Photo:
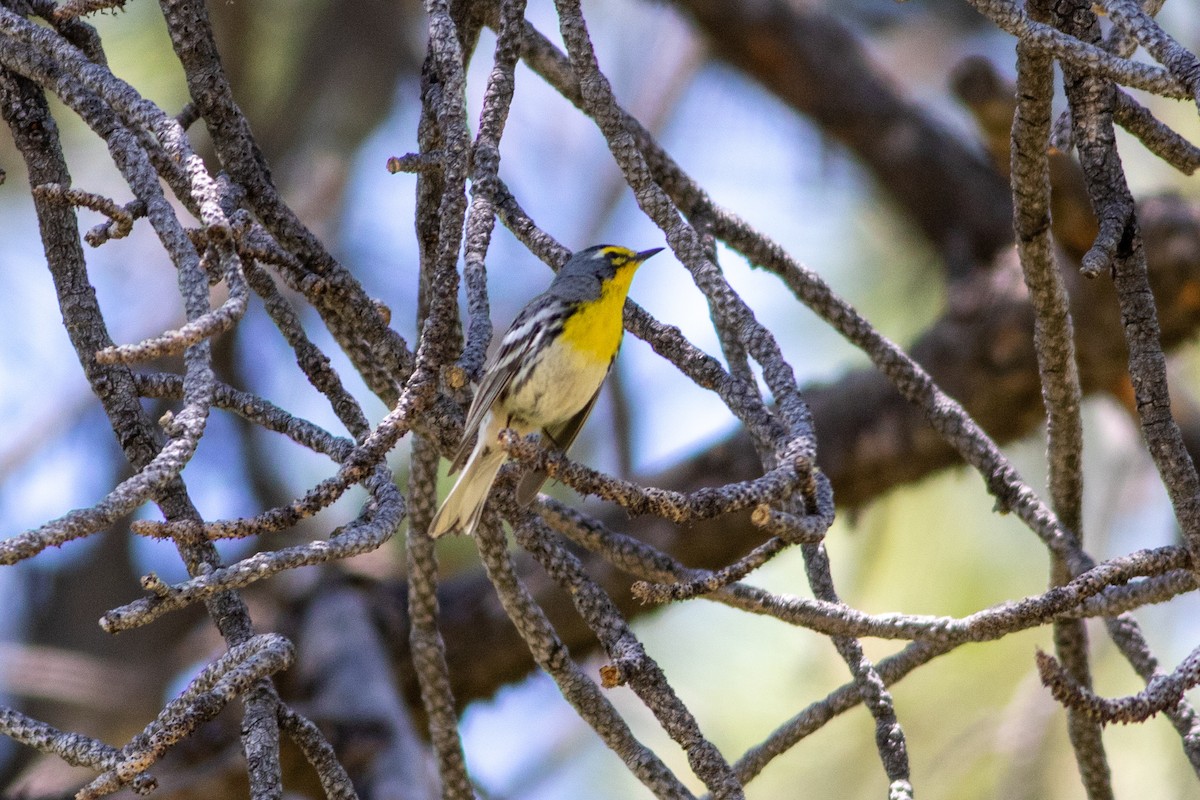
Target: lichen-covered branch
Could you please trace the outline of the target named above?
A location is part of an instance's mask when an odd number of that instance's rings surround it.
[[[395,186],[415,192],[416,259],[387,279],[416,288],[411,309],[376,301],[277,187],[208,8],[201,0],[161,0],[159,7],[188,95],[183,108],[167,112],[110,69],[103,39],[83,18],[122,3],[0,0],[0,112],[28,172],[28,192],[68,340],[127,463],[83,506],[0,539],[0,568],[46,561],[45,550],[112,531],[170,541],[188,574],[129,573],[112,593],[95,593],[102,631],[167,628],[189,642],[184,620],[202,620],[220,633],[223,650],[123,748],[54,727],[16,709],[0,709],[0,733],[43,754],[97,773],[78,797],[155,789],[155,775],[190,774],[183,742],[241,741],[240,781],[256,800],[306,793],[346,799],[404,790],[467,799],[479,792],[458,716],[464,705],[537,666],[550,676],[570,708],[656,798],[691,798],[696,778],[714,798],[740,798],[766,765],[851,708],[867,708],[888,797],[915,796],[908,752],[916,737],[893,702],[893,685],[944,653],[1052,627],[1056,656],[1038,655],[1035,668],[1065,709],[1080,780],[1090,799],[1113,794],[1100,726],[1165,713],[1179,733],[1184,756],[1200,775],[1200,719],[1184,694],[1198,683],[1196,652],[1165,674],[1132,613],[1197,591],[1200,560],[1200,485],[1187,444],[1200,440],[1173,402],[1163,355],[1200,329],[1200,207],[1184,199],[1134,198],[1115,146],[1114,125],[1124,126],[1155,156],[1188,175],[1200,165],[1200,149],[1125,89],[1193,103],[1200,97],[1200,61],[1155,17],[1161,2],[1102,0],[1111,30],[1102,38],[1090,3],[971,0],[970,5],[1016,40],[1017,85],[977,68],[958,85],[981,119],[990,160],[905,97],[838,15],[767,0],[737,4],[675,0],[718,58],[745,71],[857,156],[944,259],[949,309],[909,348],[892,341],[792,252],[713,199],[621,101],[578,0],[553,3],[562,50],[527,21],[525,0],[425,0],[425,61],[412,77],[417,150],[388,160]],[[520,174],[532,161],[508,139],[527,81],[545,85],[594,128],[611,158],[613,180],[668,243],[707,306],[715,352],[628,301],[624,326],[670,368],[722,402],[739,433],[656,477],[618,478],[506,430],[497,443],[507,454],[475,542],[483,569],[447,578],[426,529],[438,503],[440,458],[459,446],[471,382],[479,380],[494,328],[490,290],[520,269],[490,259],[497,221],[535,258],[557,270],[575,245],[559,220],[531,218]],[[965,465],[1046,550],[1051,586],[958,615],[860,611],[853,591],[834,584],[836,514],[949,464]],[[656,604],[701,600],[833,644],[851,679],[826,697],[800,703],[740,755],[722,752],[683,689],[661,668],[632,621]],[[1182,544],[1094,558],[1083,536],[1083,398],[1102,392],[1122,399],[1137,419],[1182,533]],[[203,459],[230,416],[256,441],[321,454],[316,470],[234,513],[202,514],[187,487],[193,475],[237,456]],[[870,367],[803,391],[784,342],[724,270],[739,259],[858,349]],[[142,239],[171,273],[179,319],[114,344],[108,330],[127,307],[98,302],[86,248],[128,247]],[[1096,618],[1147,688],[1113,701],[1093,686],[1085,619]],[[607,693],[626,686],[686,758],[685,776],[639,737]],[[1020,476],[1000,445],[1044,422],[1049,484],[1045,495]],[[286,344],[284,363],[229,369],[230,341],[261,334],[260,324]],[[811,597],[756,586],[761,566],[799,547]],[[591,501],[514,503],[513,486],[525,469],[541,470]],[[408,570],[403,588],[345,577],[341,561],[377,550],[365,569]],[[92,160],[110,161],[116,186],[74,187],[69,166],[95,176]],[[104,150],[65,144],[57,129],[68,118]],[[905,643],[891,658],[867,659],[865,637]],[[1055,66],[1061,70],[1070,112],[1053,121]],[[215,539],[250,540],[254,550],[222,558]],[[79,208],[102,214],[103,223],[80,235]],[[249,587],[265,612],[253,619],[241,592]],[[317,398],[323,418],[302,411],[301,392]],[[404,531],[403,558],[381,549]],[[606,660],[594,676],[583,658],[596,651]],[[479,46],[485,25],[497,34],[491,53]],[[991,359],[993,342],[1006,342],[1011,359]],[[950,535],[977,533],[967,516]],[[1079,161],[1048,149],[1072,143]],[[311,566],[307,579],[278,578]]]

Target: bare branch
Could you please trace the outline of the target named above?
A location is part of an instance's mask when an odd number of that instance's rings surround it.
[[[400,91],[420,87],[415,151],[387,161],[415,190],[415,304],[375,299],[283,199],[234,90],[246,60],[234,49],[224,64],[208,6],[198,0],[160,0],[160,9],[189,100],[170,114],[110,70],[100,35],[79,16],[121,4],[0,0],[0,112],[25,163],[43,249],[70,345],[129,466],[91,494],[99,500],[0,541],[0,567],[44,559],[43,551],[111,529],[172,541],[187,575],[159,568],[87,597],[109,634],[143,626],[201,602],[225,649],[123,749],[40,723],[41,709],[0,710],[0,732],[60,762],[89,767],[97,776],[78,796],[95,798],[126,787],[169,794],[175,781],[201,792],[195,768],[230,773],[220,778],[266,800],[291,792],[347,799],[405,792],[465,799],[491,791],[470,770],[458,716],[465,704],[540,666],[579,717],[653,796],[740,798],[764,766],[848,709],[866,706],[889,798],[914,796],[908,749],[917,727],[900,721],[890,686],[952,649],[1052,625],[1056,657],[1038,655],[1038,671],[1065,708],[1080,781],[1090,799],[1113,796],[1101,725],[1168,715],[1187,760],[1200,775],[1200,717],[1184,695],[1198,680],[1199,649],[1166,675],[1130,611],[1198,591],[1200,485],[1186,445],[1200,439],[1182,392],[1168,393],[1165,354],[1200,328],[1200,205],[1176,198],[1134,198],[1115,148],[1114,125],[1124,125],[1161,159],[1187,174],[1200,165],[1200,150],[1120,87],[1195,102],[1200,95],[1200,61],[1155,19],[1159,1],[1104,0],[1112,31],[1101,38],[1093,7],[1082,0],[970,0],[983,17],[1016,37],[1016,89],[977,59],[957,85],[979,119],[988,157],[904,96],[837,13],[766,0],[734,4],[678,0],[720,59],[739,67],[856,154],[946,261],[947,310],[908,349],[890,340],[801,259],[713,198],[619,101],[578,0],[555,0],[562,51],[525,19],[526,0],[425,0],[425,61]],[[571,256],[559,218],[531,219],[527,154],[513,150],[526,80],[547,85],[597,130],[614,166],[596,198],[607,209],[628,189],[644,219],[659,229],[708,306],[707,338],[695,338],[627,302],[622,321],[658,358],[720,402],[740,426],[737,435],[652,478],[619,479],[507,430],[497,440],[506,457],[475,540],[483,571],[445,578],[427,527],[437,505],[440,455],[458,446],[472,380],[480,378],[493,328],[489,288],[526,275],[489,257],[497,220],[553,271]],[[834,514],[950,464],[964,464],[1047,550],[1050,587],[1001,599],[964,616],[861,611],[852,592],[834,584]],[[651,604],[700,599],[834,645],[850,681],[822,699],[801,701],[735,761],[715,745],[707,720],[651,656],[632,620]],[[1097,559],[1085,548],[1081,404],[1098,392],[1118,397],[1137,418],[1184,542]],[[132,233],[98,255],[146,245],[171,272],[183,322],[135,344],[115,346],[107,330],[127,306],[99,304],[84,250]],[[737,283],[736,261],[858,348],[871,366],[802,392],[785,343]],[[253,505],[209,516],[196,507],[184,481],[249,454]],[[1091,687],[1092,655],[1083,621],[1097,616],[1147,690],[1109,701]],[[693,776],[675,773],[606,693],[627,686],[685,757]],[[1049,486],[1045,497],[1019,475],[1000,445],[1045,423]],[[812,596],[753,586],[759,566],[798,545]],[[521,507],[512,489],[533,468],[600,502],[576,508],[545,497]],[[229,348],[233,335],[258,336],[262,325],[288,346],[287,364],[241,364],[259,341]],[[117,182],[92,192],[73,188],[67,155],[104,168]],[[317,474],[265,457],[267,444],[325,455]],[[75,118],[107,151],[62,145],[57,125]],[[375,551],[344,570],[375,575],[407,570],[404,588],[342,577],[341,560]],[[221,453],[225,411],[256,447]],[[1070,113],[1052,123],[1055,63],[1063,74]],[[903,642],[898,654],[873,662],[862,638]],[[253,549],[225,562],[213,541],[248,538]],[[298,100],[321,65],[307,64],[283,96]],[[106,218],[81,238],[78,207]],[[404,555],[382,548],[408,521]],[[211,739],[223,757],[185,763]],[[606,660],[594,676],[578,660],[597,650]],[[123,737],[145,721],[112,712]],[[393,80],[405,66],[389,62],[369,78]],[[243,35],[256,11],[238,5],[235,24]],[[293,127],[329,112],[318,98]],[[252,586],[257,610],[253,624],[240,590]],[[363,52],[400,40],[395,25]],[[494,51],[479,48],[485,24],[496,32]],[[976,534],[967,514],[949,535]],[[1072,140],[1079,161],[1050,147]],[[127,521],[153,503],[161,517]],[[296,580],[265,580],[320,564]],[[236,698],[244,713],[214,716]],[[332,49],[337,36],[305,34]],[[412,346],[397,332],[416,322]],[[341,7],[300,26],[336,19]],[[138,376],[132,365],[164,358]]]

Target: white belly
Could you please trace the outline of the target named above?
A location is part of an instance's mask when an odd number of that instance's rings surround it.
[[[509,397],[507,405],[510,414],[529,420],[537,420],[540,427],[552,426],[570,419],[587,405],[606,377],[610,364],[595,363],[593,359],[565,358],[561,350],[547,355],[539,364],[535,375],[522,386],[520,390]]]

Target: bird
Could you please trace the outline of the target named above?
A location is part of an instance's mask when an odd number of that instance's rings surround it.
[[[429,535],[435,538],[452,533],[472,534],[477,526],[495,477],[508,456],[498,443],[499,432],[509,427],[522,436],[539,431],[544,445],[565,452],[573,442],[592,409],[619,350],[623,335],[623,307],[637,267],[663,248],[639,251],[612,245],[597,245],[573,253],[543,293],[533,298],[519,313],[485,365],[479,387],[467,412],[462,441],[451,463],[450,473],[463,470],[429,526]],[[531,502],[548,476],[535,470],[522,479],[515,494],[521,506]]]

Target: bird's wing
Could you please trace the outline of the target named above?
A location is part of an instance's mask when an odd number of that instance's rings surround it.
[[[537,346],[538,337],[523,334],[522,329],[528,329],[543,308],[544,304],[535,300],[526,306],[514,321],[502,339],[500,347],[487,361],[483,369],[483,377],[467,413],[462,442],[452,461],[450,470],[451,474],[461,468],[468,458],[485,417],[493,404],[510,382],[529,352]]]

